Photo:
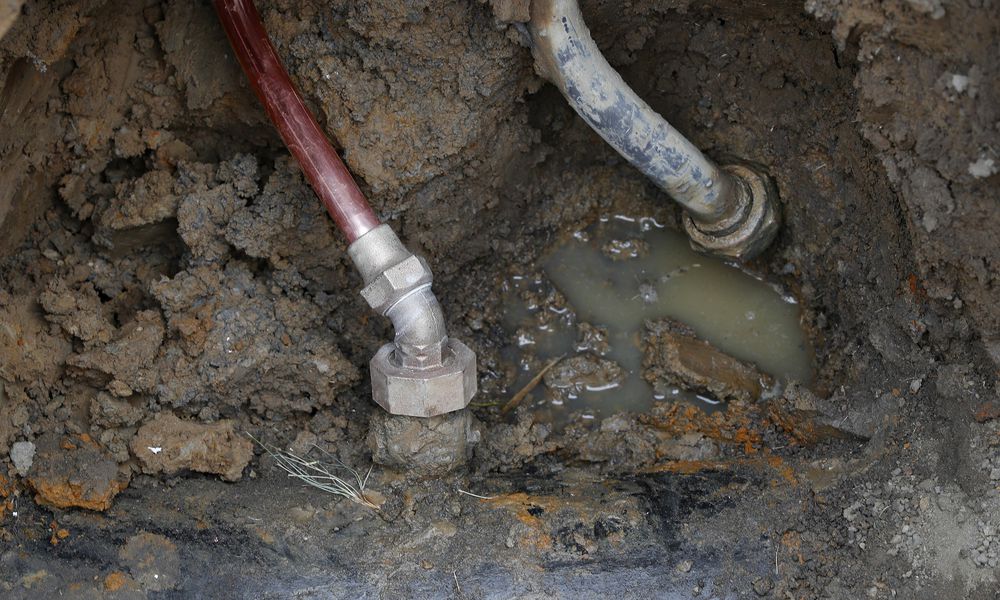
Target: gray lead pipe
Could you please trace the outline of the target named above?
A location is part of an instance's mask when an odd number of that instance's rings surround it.
[[[579,115],[611,146],[685,208],[696,220],[710,222],[725,217],[733,208],[734,184],[730,175],[721,170],[634,92],[603,56],[590,34],[576,0],[532,0],[530,27],[534,58],[543,75],[558,87]]]
[[[576,0],[531,0],[529,25],[533,54],[540,74],[556,85],[579,115],[607,142],[683,207],[686,212],[684,227],[696,249],[743,260],[756,256],[774,239],[778,228],[777,191],[767,174],[748,164],[717,166],[636,94],[606,60],[591,37]]]

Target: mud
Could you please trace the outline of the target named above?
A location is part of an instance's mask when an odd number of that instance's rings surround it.
[[[538,272],[543,251],[606,214],[644,214],[671,228],[679,215],[659,192],[606,147],[536,75],[516,22],[524,8],[519,2],[260,2],[276,48],[378,212],[432,263],[450,331],[478,352],[481,390],[473,408],[481,436],[460,470],[434,478],[376,465],[370,486],[386,499],[378,512],[295,484],[258,450],[247,466],[245,431],[277,447],[317,445],[362,471],[372,462],[367,359],[390,335],[389,323],[368,313],[343,244],[252,97],[207,3],[68,1],[24,4],[10,25],[10,1],[0,9],[0,162],[0,595],[7,597],[598,597],[993,598],[996,590],[1000,496],[999,421],[980,408],[997,401],[1000,340],[997,174],[1000,18],[991,2],[811,1],[801,3],[583,2],[597,44],[642,97],[713,157],[738,156],[768,165],[782,192],[785,224],[774,248],[748,268],[789,288],[802,306],[818,369],[812,390],[790,385],[774,397],[709,414],[686,404],[657,403],[643,413],[603,416],[555,430],[523,406],[503,416],[500,409],[516,390],[517,367],[506,360],[502,283],[515,273]],[[165,418],[187,431],[227,427],[219,454],[236,453],[232,464],[193,475],[194,462],[152,476],[132,442]],[[18,441],[37,446],[26,478],[16,474],[9,450]],[[597,355],[608,335],[592,324],[579,340]],[[621,243],[607,252],[642,254],[642,245]]]

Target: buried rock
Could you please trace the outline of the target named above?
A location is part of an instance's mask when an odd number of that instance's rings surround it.
[[[748,402],[756,401],[764,390],[772,385],[771,378],[761,372],[753,365],[739,360],[723,352],[708,342],[699,338],[692,328],[681,322],[669,319],[647,322],[647,331],[644,341],[643,377],[656,388],[663,387],[664,384],[708,393],[720,399]]]
[[[184,421],[169,413],[162,413],[140,428],[130,444],[131,451],[139,459],[143,473],[172,475],[187,470],[219,475],[228,482],[240,480],[244,468],[253,456],[252,442],[235,432],[232,421],[225,420],[210,424]]]
[[[105,453],[102,448],[86,434],[71,437],[47,434],[37,440],[35,454],[28,483],[36,493],[36,501],[59,508],[76,507],[99,511],[107,510],[115,496],[129,485],[129,473],[119,470],[117,462]]]

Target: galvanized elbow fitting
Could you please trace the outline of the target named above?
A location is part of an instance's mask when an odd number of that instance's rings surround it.
[[[539,74],[557,86],[577,113],[610,145],[685,208],[684,226],[696,249],[742,260],[752,258],[769,245],[778,230],[777,191],[767,174],[757,168],[744,165],[717,166],[635,93],[605,59],[590,34],[576,0],[531,0],[529,26],[533,54]]]
[[[477,391],[476,354],[460,341],[448,337],[441,307],[431,290],[432,273],[426,261],[408,251],[389,226],[383,224],[367,232],[350,245],[348,253],[366,283],[361,295],[375,311],[391,319],[395,330],[394,342],[384,345],[371,360],[370,365],[373,399],[390,414],[422,417],[431,417],[465,408]]]

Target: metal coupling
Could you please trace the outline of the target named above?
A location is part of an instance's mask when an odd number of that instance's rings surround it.
[[[699,220],[696,216],[686,211],[682,223],[693,247],[697,250],[742,261],[752,259],[766,249],[774,239],[780,227],[780,215],[776,208],[778,204],[778,193],[774,182],[766,172],[752,165],[746,163],[722,165],[723,176],[730,178],[730,191],[727,204],[732,208],[722,218],[712,221]]]
[[[370,364],[373,399],[391,414],[421,417],[431,417],[465,408],[477,391],[476,354],[461,342],[448,337],[442,309],[431,289],[433,277],[427,261],[411,253],[402,243],[388,225],[380,225],[357,239],[348,249],[348,253],[366,283],[361,295],[375,311],[390,318],[395,330],[394,341],[383,346],[372,359]]]

